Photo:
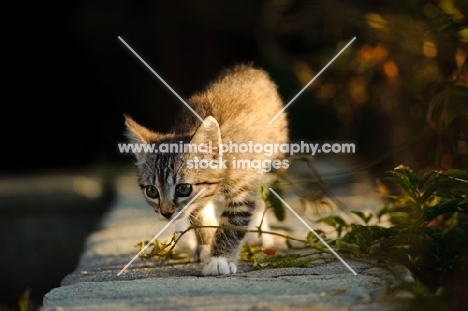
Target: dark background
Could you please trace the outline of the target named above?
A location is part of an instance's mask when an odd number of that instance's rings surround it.
[[[455,1],[456,11],[445,12],[435,1],[354,1],[351,5],[344,1],[146,1],[102,0],[28,6],[27,10],[13,10],[14,21],[10,23],[4,42],[5,92],[1,127],[4,143],[0,171],[15,173],[21,171],[69,168],[126,161],[117,151],[116,144],[123,139],[123,113],[128,113],[140,122],[156,130],[167,130],[177,112],[185,107],[117,38],[122,37],[184,98],[201,88],[223,68],[239,62],[250,61],[267,70],[278,84],[280,93],[287,103],[302,87],[316,73],[353,37],[358,37],[347,53],[338,59],[307,92],[303,93],[287,111],[291,122],[291,138],[316,142],[344,141],[357,143],[359,155],[366,160],[374,160],[418,132],[426,123],[427,102],[422,101],[430,83],[450,80],[460,65],[456,63],[454,55],[457,50],[466,51],[466,45],[456,32],[466,26],[467,3]],[[430,58],[422,54],[423,41],[432,41],[440,49],[437,57]],[[389,59],[399,68],[398,77],[391,82],[382,69]],[[380,98],[385,91],[395,100],[391,101]],[[378,55],[378,46],[384,46],[386,55]],[[330,85],[333,96],[322,96]],[[396,164],[400,159],[395,159],[382,166]],[[359,88],[365,88],[365,94],[359,98]],[[400,160],[414,161],[411,156]]]
[[[0,178],[6,181],[33,175],[43,179],[58,172],[109,172],[131,164],[131,158],[118,153],[117,143],[124,142],[124,112],[140,123],[158,131],[167,131],[178,112],[186,107],[118,40],[119,35],[183,98],[201,89],[223,68],[242,62],[251,62],[269,72],[286,103],[353,37],[358,38],[287,110],[290,123],[291,139],[312,142],[354,142],[358,153],[347,158],[357,166],[366,166],[377,176],[399,164],[406,164],[417,168],[466,166],[466,155],[452,148],[466,124],[467,104],[466,90],[452,95],[448,105],[434,99],[446,89],[443,85],[456,81],[466,89],[468,75],[461,65],[468,54],[467,35],[462,36],[460,31],[467,28],[468,4],[464,1],[436,1],[346,1],[217,1],[213,0],[167,1],[87,0],[26,4],[7,10],[7,27],[3,27],[3,98],[0,128],[2,135]],[[31,213],[37,206],[19,200],[33,192],[34,183],[24,183],[24,194],[15,199],[2,192],[0,212],[5,223],[13,223],[24,214],[34,223],[41,224],[46,213],[57,213],[57,203],[50,203],[53,211]],[[112,201],[112,190],[97,201],[90,221],[85,214],[75,225],[86,224],[79,233],[82,240]],[[49,288],[32,289],[37,301],[67,273],[72,271],[77,258],[62,261],[61,274],[48,281]],[[11,302],[28,286],[23,283],[7,292],[8,284],[1,288]],[[79,254],[83,242],[76,237],[72,252]],[[443,119],[433,115],[434,108],[448,112]],[[30,242],[15,240],[17,253]],[[455,118],[459,125],[446,130]],[[75,201],[69,204],[74,212],[78,209]],[[38,283],[41,276],[34,276],[34,282]],[[39,198],[50,198],[44,192]],[[51,230],[45,226],[37,230]]]

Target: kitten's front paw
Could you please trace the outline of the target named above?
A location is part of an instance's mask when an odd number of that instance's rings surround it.
[[[237,271],[237,267],[235,263],[231,261],[224,257],[210,257],[212,258],[208,259],[202,271],[203,276],[208,276],[212,275],[213,276],[231,274],[235,274]]]

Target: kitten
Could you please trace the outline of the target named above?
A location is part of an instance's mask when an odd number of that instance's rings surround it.
[[[261,161],[282,158],[280,152],[269,157],[262,153],[251,152],[243,153],[237,150],[222,150],[222,148],[213,148],[208,153],[202,153],[192,150],[176,153],[135,153],[139,183],[145,198],[157,214],[171,220],[195,196],[204,188],[204,192],[181,214],[176,222],[176,231],[183,231],[192,223],[209,226],[233,226],[245,229],[255,229],[260,223],[265,206],[259,192],[260,186],[264,180],[266,170],[259,168],[240,168],[236,166],[238,160]],[[283,107],[276,85],[272,82],[267,73],[250,65],[238,65],[224,72],[202,92],[194,95],[187,102],[196,113],[204,119],[204,124],[188,109],[184,109],[173,130],[167,134],[156,133],[138,124],[129,117],[125,115],[128,141],[137,144],[142,143],[160,145],[164,143],[207,144],[211,143],[213,147],[220,147],[220,144],[280,144],[288,142],[288,126],[285,114],[281,114],[271,125],[267,124]],[[197,236],[192,229],[179,241],[193,251],[197,246],[197,237],[201,248],[200,258],[206,258],[202,272],[204,276],[236,273],[237,268],[236,264],[240,245],[245,235],[245,232],[218,228],[214,229],[200,228]],[[257,234],[250,233],[251,238],[247,243],[257,242],[264,245],[272,241],[272,237],[264,234],[259,238]],[[193,165],[196,158],[217,164],[207,168]],[[221,208],[216,215],[216,205]]]

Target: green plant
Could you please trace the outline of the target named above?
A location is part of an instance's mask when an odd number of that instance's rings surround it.
[[[396,185],[402,190],[400,194],[389,196],[389,203],[382,208],[377,217],[388,214],[393,225],[389,227],[348,224],[336,221],[333,225],[339,224],[338,230],[348,230],[344,237],[336,239],[336,247],[338,252],[351,255],[359,259],[373,259],[380,266],[391,270],[392,265],[401,264],[408,268],[417,282],[407,282],[402,280],[404,286],[420,297],[437,298],[441,301],[457,306],[467,307],[465,300],[468,278],[468,170],[452,169],[443,171],[431,170],[419,176],[411,169],[405,166],[399,166],[388,172],[387,180]],[[368,216],[358,214],[364,221],[368,221]]]
[[[388,195],[388,201],[375,215],[358,211],[351,212],[361,220],[362,224],[348,223],[338,216],[334,215],[317,220],[334,228],[337,233],[337,239],[327,239],[323,231],[317,231],[339,254],[389,270],[402,282],[394,286],[390,290],[406,289],[438,306],[444,303],[457,308],[467,308],[465,300],[468,283],[468,170],[452,169],[443,171],[431,170],[419,176],[410,168],[402,165],[388,172],[385,180],[398,187],[399,193]],[[270,267],[304,267],[318,258],[325,259],[313,255],[330,253],[310,231],[305,239],[300,239],[274,232],[263,231],[259,228],[251,230],[222,226],[222,228],[262,234],[270,234],[283,237],[289,248],[307,250],[307,254],[279,254],[279,250],[245,246],[241,249],[241,261],[251,262],[254,268],[259,269]],[[188,257],[174,252],[174,247],[182,236],[190,230],[196,230],[202,226],[191,225],[188,229],[173,236],[170,242],[165,244],[155,241],[152,249],[149,254],[141,254],[141,258],[172,259],[187,259]],[[272,197],[262,191],[268,209],[273,209],[276,216],[285,216],[279,201],[269,201]],[[395,265],[404,265],[411,273],[416,281],[412,282],[403,279],[394,269]],[[389,217],[391,225],[369,225],[370,221],[376,218],[380,220],[385,214]],[[141,250],[148,242],[137,243]],[[293,246],[292,241],[302,246]],[[276,190],[281,191],[278,183]]]

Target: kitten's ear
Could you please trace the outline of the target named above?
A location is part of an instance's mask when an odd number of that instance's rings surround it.
[[[145,127],[140,125],[127,115],[124,115],[125,119],[125,122],[127,129],[126,135],[130,143],[138,144],[141,143],[148,143],[157,140],[160,136],[160,135],[150,130]]]
[[[199,126],[191,140],[190,144],[196,144],[198,145],[205,144],[208,148],[210,141],[212,148],[210,156],[214,158],[222,155],[219,146],[221,143],[221,138],[219,125],[215,118],[211,116],[205,118],[203,123]]]

